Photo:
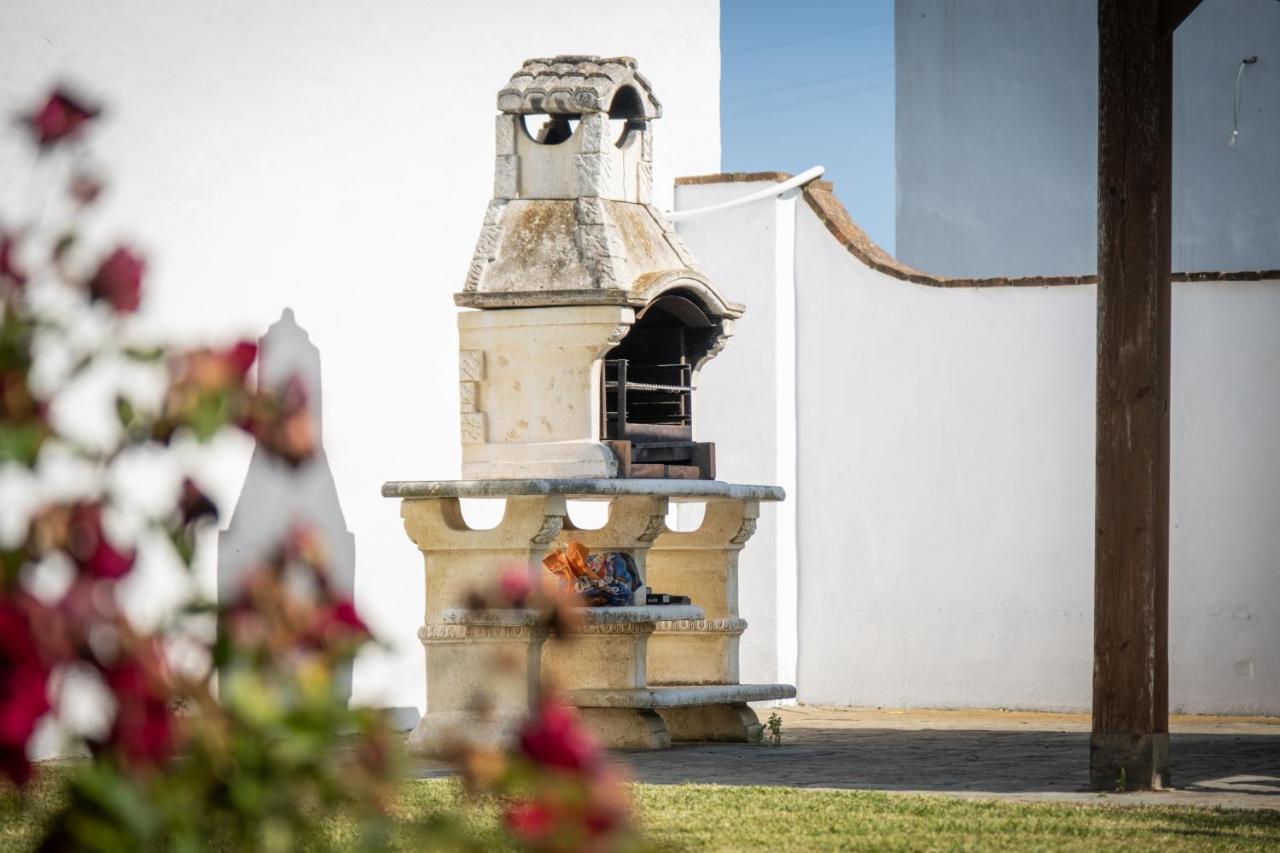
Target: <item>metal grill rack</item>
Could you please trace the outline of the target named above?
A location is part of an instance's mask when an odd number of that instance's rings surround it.
[[[607,439],[642,441],[647,440],[692,440],[691,415],[692,365],[680,363],[639,365],[628,359],[606,359],[604,365],[604,432]]]

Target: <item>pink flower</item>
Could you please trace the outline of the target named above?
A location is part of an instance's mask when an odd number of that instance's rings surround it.
[[[98,198],[103,189],[103,182],[93,175],[81,171],[73,177],[69,188],[71,196],[82,206],[90,205]]]
[[[523,607],[532,592],[532,585],[529,575],[529,570],[527,566],[518,563],[510,565],[503,569],[499,579],[499,589],[502,597],[510,606],[518,608]]]
[[[21,607],[15,598],[0,598],[0,771],[19,785],[29,780],[31,768],[26,755],[26,744],[33,733],[38,721],[50,708],[47,692],[48,669],[41,660],[28,609]]]
[[[519,735],[519,744],[522,751],[535,763],[543,766],[575,771],[594,770],[598,765],[601,754],[595,741],[580,723],[576,714],[571,707],[552,700],[544,700],[536,716],[527,721]]]
[[[142,657],[155,659],[124,658],[102,674],[117,704],[116,717],[108,740],[126,761],[136,766],[143,766],[161,763],[173,753],[175,741],[173,718],[169,701],[157,672],[151,671],[159,668],[158,652],[147,652]]]
[[[45,149],[78,135],[85,124],[100,113],[100,109],[89,105],[68,93],[65,89],[59,88],[52,93],[38,110],[26,117],[26,122],[36,136],[36,141],[41,148]]]
[[[94,301],[106,301],[117,313],[132,313],[138,309],[141,299],[141,287],[145,264],[143,260],[126,248],[121,247],[114,250],[101,264],[88,283],[90,298]]]
[[[2,233],[0,237],[0,279],[6,279],[19,288],[23,287],[27,281],[27,274],[19,269],[14,258],[17,242],[15,237],[8,233]]]
[[[119,551],[107,540],[102,524],[102,504],[80,504],[73,505],[67,533],[67,552],[82,570],[94,577],[106,579],[119,579],[130,572],[136,559],[136,551]]]

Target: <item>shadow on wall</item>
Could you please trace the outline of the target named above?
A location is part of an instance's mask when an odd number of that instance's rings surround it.
[[[296,323],[292,309],[286,308],[280,317],[259,340],[258,382],[265,387],[272,387],[295,375],[305,386],[318,440],[319,453],[296,470],[289,469],[284,463],[255,447],[243,486],[227,528],[219,533],[217,576],[219,600],[225,600],[233,592],[246,569],[276,546],[281,531],[302,523],[318,531],[325,539],[334,589],[349,599],[353,596],[355,545],[353,533],[348,532],[331,470],[323,447],[320,353],[305,331]],[[351,698],[351,667],[334,675],[345,697]]]

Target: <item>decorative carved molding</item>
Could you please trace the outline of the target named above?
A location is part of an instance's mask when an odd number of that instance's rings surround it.
[[[593,624],[588,623],[580,627],[575,635],[650,635],[655,629],[655,622],[598,622]]]
[[[486,440],[485,422],[483,413],[476,412],[460,413],[460,424],[461,440],[463,444],[483,444]]]
[[[541,527],[530,540],[533,545],[544,546],[551,544],[563,529],[565,519],[564,515],[555,515],[549,514],[544,517]]]
[[[756,531],[758,520],[757,518],[744,518],[742,524],[739,529],[730,540],[730,544],[742,545],[746,543]]]
[[[615,345],[623,340],[630,330],[631,325],[619,325],[609,333],[606,342],[610,345]]]
[[[699,369],[714,358],[723,350],[728,340],[733,334],[733,321],[727,319],[722,321],[721,330],[722,333],[716,336],[712,342],[706,353],[698,362],[695,369]]]
[[[541,638],[545,633],[545,629],[540,630],[529,626],[446,624],[448,625],[425,625],[418,628],[417,636],[424,645],[433,642],[450,642],[484,640],[530,641]]]
[[[666,531],[666,518],[665,514],[650,515],[646,528],[636,537],[637,541],[647,543],[652,543],[662,533]]]
[[[478,383],[472,382],[460,382],[460,413],[473,413],[478,411]]]
[[[459,381],[482,381],[485,375],[484,350],[460,350],[459,355]]]
[[[694,620],[663,620],[655,623],[655,630],[659,633],[695,633],[741,635],[748,626],[746,620],[735,617]]]

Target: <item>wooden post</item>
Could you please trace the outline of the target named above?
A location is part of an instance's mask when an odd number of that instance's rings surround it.
[[[1169,490],[1171,117],[1172,107],[1172,30],[1195,3],[1152,0],[1099,0],[1098,247],[1097,411],[1094,663],[1090,782],[1093,789],[1158,788],[1168,785],[1168,546]]]

